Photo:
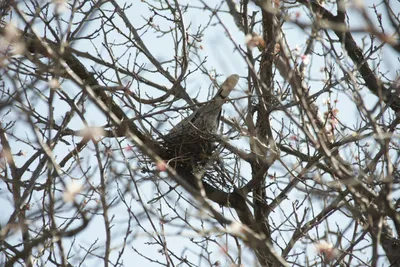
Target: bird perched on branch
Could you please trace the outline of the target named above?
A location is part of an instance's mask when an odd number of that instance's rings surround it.
[[[188,161],[192,164],[195,163],[200,163],[210,157],[215,146],[213,140],[218,128],[223,105],[232,90],[236,85],[239,79],[238,75],[235,74],[228,77],[222,85],[216,95],[209,101],[206,104],[195,111],[188,117],[184,119],[171,129],[169,133],[163,137],[166,147],[173,152],[172,157],[181,162]]]

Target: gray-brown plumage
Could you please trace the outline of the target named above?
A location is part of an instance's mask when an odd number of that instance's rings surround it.
[[[220,118],[222,110],[222,106],[226,101],[226,99],[238,82],[239,76],[235,74],[228,77],[222,85],[216,95],[208,102],[206,104],[195,111],[188,117],[184,119],[171,129],[169,133],[163,137],[166,147],[173,153],[172,157],[179,162],[200,163],[210,156],[214,148],[213,136],[217,133]]]

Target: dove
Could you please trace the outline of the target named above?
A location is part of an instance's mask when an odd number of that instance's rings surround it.
[[[192,161],[197,162],[209,157],[215,147],[213,140],[213,137],[217,132],[219,126],[222,107],[230,93],[237,84],[239,79],[239,75],[233,74],[228,77],[220,87],[218,91],[214,97],[201,107],[196,110],[189,116],[181,121],[170,130],[163,138],[167,147],[174,150],[175,154],[174,156],[183,159],[188,159]]]

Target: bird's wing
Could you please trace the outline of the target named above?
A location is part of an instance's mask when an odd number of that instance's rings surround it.
[[[177,124],[170,130],[170,134],[172,132],[180,131],[188,122],[192,122],[196,119],[199,109],[198,109],[194,111],[193,111],[191,115],[186,118],[185,118],[182,120]]]
[[[239,79],[239,75],[235,74],[233,74],[228,77],[223,83],[220,87],[220,89],[218,92],[209,103],[194,111],[191,115],[186,118],[182,120],[170,130],[169,134],[174,133],[178,132],[176,131],[180,131],[189,123],[193,123],[196,119],[198,116],[202,115],[203,111],[208,110],[211,108],[207,106],[209,105],[217,105],[215,109],[214,110],[220,109],[223,103],[216,104],[218,103],[213,102],[213,100],[222,99],[226,98],[230,93],[232,90],[236,85]],[[220,112],[220,110],[218,116],[217,115],[219,121]]]

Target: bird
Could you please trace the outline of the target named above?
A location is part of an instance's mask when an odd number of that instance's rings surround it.
[[[239,75],[233,74],[228,77],[220,87],[218,91],[214,97],[204,105],[196,110],[189,116],[181,121],[176,125],[163,137],[165,146],[171,151],[175,162],[188,162],[191,164],[204,164],[211,155],[215,148],[214,141],[214,137],[217,132],[219,126],[222,109],[222,107],[230,93],[237,84],[239,79]]]

